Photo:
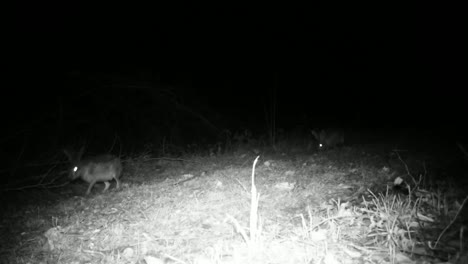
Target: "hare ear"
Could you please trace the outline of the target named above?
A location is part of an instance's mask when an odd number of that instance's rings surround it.
[[[65,154],[70,162],[74,161],[73,160],[73,156],[72,153],[65,149],[63,149],[64,154]]]
[[[315,130],[311,130],[311,134],[315,137],[316,140],[319,140],[320,139],[318,134]]]
[[[80,160],[85,150],[85,148],[86,147],[82,146],[77,154],[77,159]]]

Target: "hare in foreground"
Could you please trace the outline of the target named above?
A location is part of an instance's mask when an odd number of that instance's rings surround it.
[[[72,180],[79,178],[89,183],[89,186],[86,193],[87,196],[96,182],[104,182],[105,186],[103,192],[107,191],[110,185],[109,181],[115,179],[117,184],[117,190],[120,186],[120,178],[122,171],[122,165],[119,157],[107,154],[81,160],[84,149],[82,147],[78,153],[71,152],[66,150],[64,152],[70,161],[72,168],[68,177]]]
[[[322,130],[319,132],[312,130],[311,132],[317,141],[319,150],[331,148],[339,146],[343,144],[344,144],[344,132],[340,130]]]

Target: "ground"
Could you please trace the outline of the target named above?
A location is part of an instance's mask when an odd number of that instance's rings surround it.
[[[124,170],[121,189],[116,189],[113,182],[109,191],[102,193],[103,184],[96,184],[90,195],[85,196],[87,184],[80,181],[52,187],[19,188],[6,190],[2,193],[3,212],[1,226],[2,241],[1,263],[66,263],[277,263],[326,263],[462,263],[466,259],[467,245],[463,230],[467,223],[464,207],[466,192],[450,183],[448,179],[441,181],[434,162],[407,152],[382,148],[349,146],[319,152],[305,148],[289,148],[259,149],[245,146],[224,153],[188,154],[174,158],[145,155],[123,158]],[[395,179],[404,179],[403,183],[395,187]]]

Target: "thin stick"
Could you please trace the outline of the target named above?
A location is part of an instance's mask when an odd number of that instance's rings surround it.
[[[462,210],[464,206],[464,205],[468,199],[468,195],[464,200],[462,204],[458,210],[455,216],[446,228],[444,228],[444,229],[439,236],[434,246],[434,250],[436,248],[441,238],[444,234],[455,221],[457,218],[459,214]]]
[[[397,155],[400,161],[404,164],[406,171],[408,175],[409,176],[410,176],[413,181],[413,182],[416,186],[420,183],[416,182],[416,180],[415,179],[409,170],[408,166],[407,165],[402,159],[398,152],[399,151],[395,151],[395,152]]]
[[[255,177],[255,167],[257,162],[259,158],[259,156],[257,156],[253,163],[251,179],[252,179],[251,188],[251,200],[250,221],[250,242],[254,244],[257,240],[259,234],[258,233],[258,225],[257,227],[258,221],[258,214],[257,216],[258,210],[258,204],[259,194],[257,194],[257,189],[256,189],[254,177]]]

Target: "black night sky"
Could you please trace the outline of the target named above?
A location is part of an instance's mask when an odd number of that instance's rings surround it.
[[[461,18],[454,7],[438,8],[414,7],[397,9],[402,12],[365,12],[366,16],[356,14],[334,19],[317,11],[309,13],[304,10],[288,10],[281,13],[248,11],[220,12],[211,21],[183,11],[167,14],[125,13],[90,11],[82,6],[44,6],[38,4],[24,8],[17,16],[8,69],[2,95],[2,160],[15,160],[24,147],[24,159],[34,159],[54,152],[65,146],[75,146],[85,143],[96,147],[93,151],[102,151],[118,138],[124,153],[139,151],[149,144],[158,146],[163,139],[181,148],[191,143],[210,144],[218,141],[222,132],[250,130],[258,137],[266,135],[271,125],[269,118],[275,112],[276,129],[308,131],[313,128],[340,127],[355,134],[356,143],[373,143],[407,135],[427,135],[447,143],[466,139],[466,86],[464,62],[465,57]]]

